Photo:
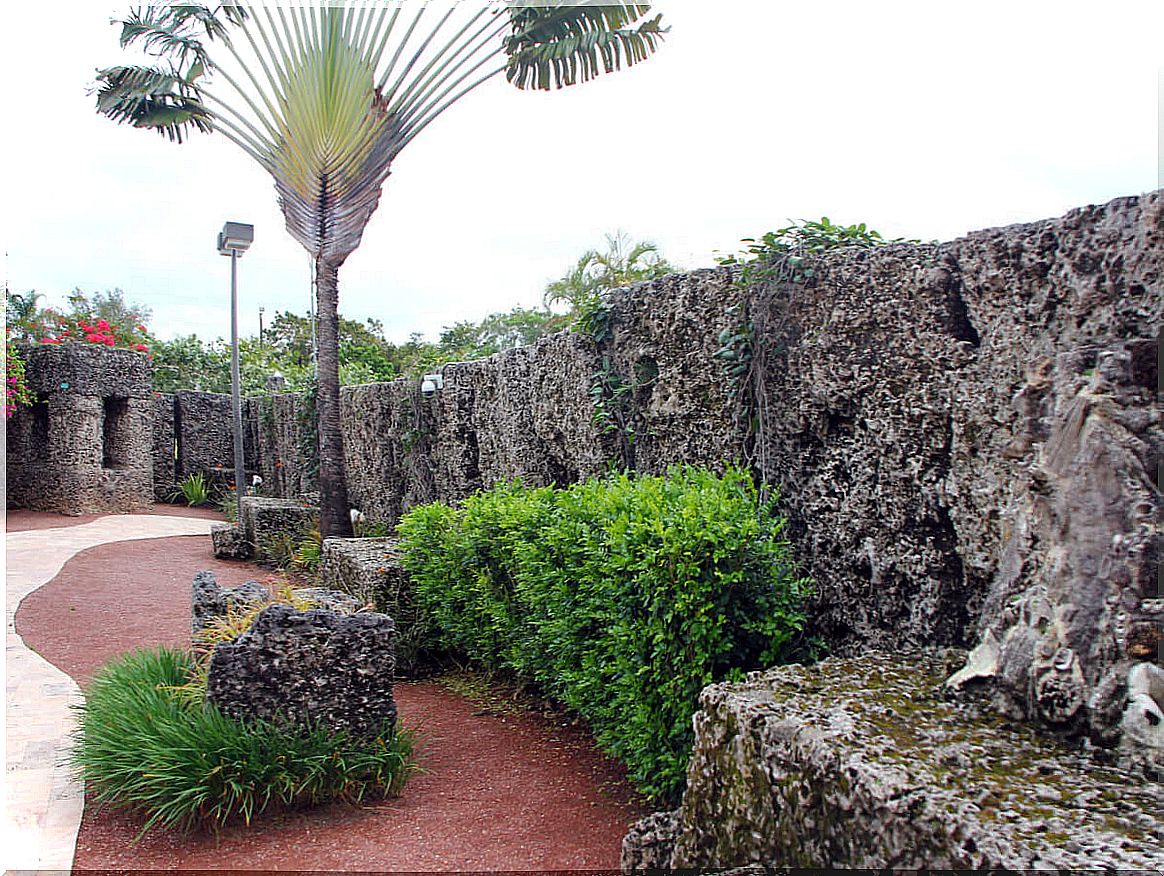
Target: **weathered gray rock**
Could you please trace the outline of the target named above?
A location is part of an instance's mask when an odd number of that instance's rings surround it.
[[[214,556],[218,559],[249,559],[253,551],[252,545],[247,539],[242,526],[235,523],[216,523],[211,525],[211,537]]]
[[[317,725],[368,739],[395,726],[396,706],[392,696],[394,671],[392,619],[380,614],[363,613],[346,616],[318,609],[300,613],[287,605],[273,605],[262,610],[246,633],[233,642],[216,645],[210,661],[207,699],[226,714],[240,720],[272,720],[300,730]]]
[[[79,343],[25,347],[23,352],[29,389],[39,398],[32,406],[19,408],[6,423],[6,506],[69,514],[131,511],[152,505],[154,497],[153,435],[157,409],[151,394],[149,362],[143,353]]]
[[[326,587],[294,588],[292,592],[295,599],[310,603],[313,608],[320,609],[346,615],[354,614],[366,605],[354,597],[344,592]]]
[[[633,825],[623,839],[621,847],[620,867],[623,873],[636,873],[666,871],[670,869],[676,838],[680,825],[680,811],[658,812],[641,819]]]
[[[1159,781],[1164,781],[1164,670],[1157,665],[1149,663],[1138,663],[1129,671],[1127,681],[1127,699],[1120,723],[1120,752],[1122,759],[1130,769],[1142,768]]]
[[[401,565],[397,538],[329,538],[324,540],[319,571],[320,585],[348,594],[361,605],[371,604],[379,611],[393,618],[395,626],[395,650],[397,675],[403,677],[411,677],[426,666],[425,649],[430,637],[427,621],[412,597],[409,576]]]
[[[225,488],[235,481],[233,445],[233,419],[230,395],[182,390],[174,394],[174,423],[176,443],[176,481],[181,482],[186,476],[201,474],[216,487]]]
[[[265,493],[284,498],[297,498],[310,491],[318,491],[317,463],[313,466],[309,458],[316,442],[313,433],[315,424],[307,402],[303,396],[294,394],[277,394],[266,398],[246,399],[245,418],[249,446],[254,447],[255,459],[247,466],[256,469],[263,479]]]
[[[253,546],[255,560],[262,563],[276,559],[282,546],[288,543],[297,543],[312,523],[318,520],[319,512],[318,507],[294,500],[248,496],[244,496],[241,503],[243,529],[246,539]]]
[[[161,503],[169,502],[178,489],[176,474],[176,448],[174,396],[170,394],[158,394],[155,399],[156,407],[153,438],[153,480],[155,501]]]
[[[750,674],[744,683],[715,685],[704,690],[695,720],[696,739],[670,865],[683,868],[770,867],[938,869],[1158,869],[1164,865],[1164,825],[1157,816],[1164,806],[1164,787],[1095,761],[1026,726],[1007,724],[974,702],[943,698],[940,686],[952,663],[949,655],[921,655],[911,659],[870,652],[858,658],[829,660],[812,667],[791,666]],[[652,826],[639,824],[638,835],[651,834]]]
[[[1164,320],[1164,194],[1157,192],[1072,211],[1057,219],[982,231],[948,243],[838,249],[815,260],[812,279],[741,293],[731,269],[697,271],[618,291],[610,300],[608,330],[599,342],[571,332],[476,362],[445,366],[445,388],[426,398],[415,380],[343,389],[341,414],[351,498],[373,521],[393,523],[412,505],[435,500],[454,502],[499,479],[519,477],[531,484],[567,483],[621,462],[652,473],[682,461],[718,467],[731,458],[749,459],[762,477],[780,489],[796,554],[817,584],[811,629],[841,655],[873,647],[976,646],[990,633],[999,648],[993,669],[976,672],[1006,713],[1117,745],[1128,668],[1149,659],[1135,650],[1164,626],[1164,603],[1156,593],[1154,567],[1162,507],[1155,462],[1164,451],[1164,427],[1156,400],[1157,337]],[[735,388],[716,355],[720,330],[751,328],[752,381]],[[606,402],[606,421],[597,422],[591,389],[602,380],[633,388]],[[290,418],[272,411],[270,444],[291,453]]]
[[[196,574],[192,586],[192,632],[196,635],[202,630],[215,618],[223,617],[232,609],[245,611],[269,601],[272,596],[268,588],[255,581],[250,581],[233,588],[219,586],[213,572],[201,571]]]

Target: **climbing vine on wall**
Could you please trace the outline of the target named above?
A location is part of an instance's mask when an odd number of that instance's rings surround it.
[[[864,223],[845,225],[834,224],[827,216],[820,219],[798,222],[764,234],[759,238],[745,238],[741,242],[746,245],[741,252],[717,258],[719,265],[738,267],[735,284],[744,291],[744,303],[728,309],[734,325],[721,331],[718,339],[720,346],[714,356],[722,364],[730,395],[737,403],[735,415],[736,424],[746,435],[753,436],[758,432],[761,415],[757,385],[763,378],[767,355],[783,351],[783,342],[777,339],[773,348],[761,349],[756,345],[757,328],[749,312],[748,303],[752,292],[761,287],[784,289],[796,284],[807,285],[818,281],[818,258],[827,252],[848,247],[869,248],[894,243],[917,243],[917,240],[887,239]],[[783,337],[783,323],[765,326],[763,334],[770,339]]]

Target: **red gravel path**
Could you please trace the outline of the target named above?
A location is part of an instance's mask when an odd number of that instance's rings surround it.
[[[365,808],[337,805],[262,820],[249,828],[236,827],[214,834],[179,835],[155,830],[134,845],[142,818],[86,806],[76,851],[76,870],[172,869],[378,872],[425,871],[616,870],[622,835],[643,810],[628,791],[619,767],[596,752],[579,728],[533,714],[493,715],[430,681],[396,686],[401,723],[422,733],[421,757],[427,772],[413,777],[399,798]],[[190,625],[190,583],[196,570],[213,569],[220,583],[233,585],[265,574],[247,564],[214,560],[206,537],[181,537],[106,544],[77,554],[54,580],[26,598],[17,611],[16,626],[28,645],[83,684],[111,656],[142,645],[187,645]],[[85,520],[19,512],[18,527],[58,526]]]

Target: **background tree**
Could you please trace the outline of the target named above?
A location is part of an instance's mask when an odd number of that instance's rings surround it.
[[[455,3],[443,15],[424,2],[353,6],[334,1],[320,8],[225,4],[214,10],[200,4],[178,4],[135,10],[122,23],[121,46],[137,43],[169,64],[165,66],[115,66],[98,72],[97,110],[120,122],[153,129],[179,143],[190,129],[221,132],[272,175],[289,232],[314,258],[319,319],[318,388],[321,530],[324,535],[351,535],[339,416],[338,271],[360,242],[396,155],[449,106],[500,72],[517,88],[560,88],[640,62],[654,52],[663,33],[660,16],[648,19],[650,5],[621,3],[601,6],[489,4],[459,17]],[[211,58],[210,44],[222,47]]]
[[[544,301],[547,307],[563,303],[574,313],[606,295],[613,289],[675,273],[680,269],[662,257],[657,245],[650,241],[634,241],[621,230],[606,236],[607,251],[590,250],[582,254],[572,268],[562,277],[546,286]]]
[[[5,285],[6,325],[8,338],[14,341],[30,341],[39,340],[37,323],[39,322],[41,310],[37,302],[44,297],[33,290],[23,293],[13,293]]]

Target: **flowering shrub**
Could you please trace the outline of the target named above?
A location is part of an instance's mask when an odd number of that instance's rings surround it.
[[[6,328],[6,355],[5,384],[6,392],[5,415],[6,419],[12,416],[18,406],[27,405],[33,403],[33,397],[26,384],[24,364]]]
[[[43,321],[35,325],[43,334],[40,344],[59,344],[69,342],[81,342],[104,346],[130,349],[149,354],[148,331],[144,325],[139,324],[126,329],[111,324],[104,318],[95,321],[64,315],[50,308],[43,311]]]

